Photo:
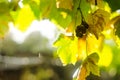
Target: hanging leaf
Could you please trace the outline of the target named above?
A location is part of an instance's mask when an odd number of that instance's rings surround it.
[[[55,0],[40,0],[39,11],[40,9],[40,17],[41,19],[48,18],[51,12],[55,9],[56,9]],[[53,10],[52,11],[52,9],[53,9]],[[55,13],[54,12],[54,14],[55,14]]]
[[[24,5],[28,5],[28,3],[30,7],[35,16],[39,21],[40,18],[40,12],[42,12],[42,10],[40,10],[40,2],[42,2],[42,0],[24,0],[22,1]],[[43,5],[45,6],[41,6],[45,9],[44,7],[48,5]]]
[[[71,15],[67,13],[69,12],[65,11],[62,9],[57,8],[56,5],[57,4],[56,0],[41,0],[40,3],[40,18],[42,19],[46,18],[51,20],[52,22],[56,24],[60,27],[64,28],[68,27],[69,23],[70,25],[71,19]]]
[[[75,20],[72,20],[68,26],[66,30],[66,32],[74,32],[75,28]]]
[[[86,20],[87,20],[89,12],[91,9],[91,7],[89,3],[85,0],[81,0],[81,2],[80,6],[83,16],[85,19]]]
[[[99,63],[97,63],[101,66],[103,66],[108,67],[111,63],[113,58],[113,54],[110,46],[106,44],[105,44],[101,52],[100,54],[99,52],[100,60],[99,58]],[[107,60],[106,58],[107,56]]]
[[[99,36],[104,29],[104,28],[109,20],[109,18],[110,14],[107,12],[103,10],[99,9],[93,13],[91,13],[88,17],[89,31],[91,33],[95,35],[98,40]]]
[[[78,47],[76,46],[77,44],[77,38],[72,39],[62,34],[61,34],[58,39],[54,44],[54,46],[58,48],[57,53],[61,60],[64,65],[68,64],[72,64],[70,63],[74,64],[75,64],[75,63],[77,60]]]
[[[100,38],[96,39],[95,35],[91,34],[88,34],[87,37],[87,49],[88,53],[99,52],[101,52],[103,47],[104,41],[105,38],[103,34],[99,35],[99,37]]]
[[[99,35],[99,39],[95,39],[97,38],[92,34],[88,34],[86,38],[86,36],[81,37],[83,38],[78,38],[78,60],[83,59],[86,55],[86,53],[90,54],[94,52],[101,52],[103,48],[103,44],[105,43],[103,43],[105,38],[103,34]]]
[[[41,2],[37,1],[32,1],[30,2],[29,3],[30,7],[33,12],[35,16],[39,21],[40,18],[40,14],[39,3]]]
[[[22,31],[28,30],[26,29],[30,26],[31,22],[35,19],[35,17],[29,5],[24,5],[24,7],[19,11],[17,16],[15,16],[16,18],[14,22],[15,23],[15,27]],[[14,15],[13,16],[14,18]]]
[[[82,65],[78,76],[78,80],[86,80],[86,78],[89,74],[90,76],[90,72],[91,73],[95,75],[100,76],[99,71],[99,67],[97,65],[99,58],[99,57],[97,53],[93,53],[89,55],[84,61]]]

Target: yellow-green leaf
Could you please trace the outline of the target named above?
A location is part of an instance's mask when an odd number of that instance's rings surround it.
[[[77,46],[77,38],[75,38],[73,39],[62,34],[54,44],[54,46],[58,48],[57,53],[61,60],[64,65],[68,64],[72,64],[70,63],[75,64],[77,60],[78,47]]]
[[[96,39],[95,35],[91,34],[88,34],[87,37],[87,51],[88,53],[99,52],[101,51],[103,47],[104,41],[105,38],[103,34],[99,35],[99,37],[100,38]]]
[[[97,53],[93,53],[89,55],[84,61],[80,69],[79,75],[78,76],[78,80],[86,80],[86,78],[89,74],[90,76],[90,72],[91,73],[98,76],[100,75],[99,71],[99,67],[97,65],[99,58],[98,54]]]
[[[0,16],[0,38],[5,36],[7,33],[9,29],[8,23],[10,22],[8,21],[12,21],[10,14],[8,12],[6,13],[1,13]]]
[[[0,20],[0,38],[4,37],[7,32],[8,32],[9,28],[7,22],[3,21]]]
[[[101,66],[103,66],[107,67],[111,64],[113,57],[112,51],[110,46],[109,46],[105,44],[102,51],[101,52],[100,54],[99,52],[100,59],[98,64]],[[107,56],[107,60],[106,58]]]
[[[29,5],[24,5],[24,6],[19,12],[17,18],[16,16],[15,27],[17,28],[22,31],[23,31],[27,30],[30,25],[35,18],[35,17]]]

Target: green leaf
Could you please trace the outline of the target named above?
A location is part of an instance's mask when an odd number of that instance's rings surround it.
[[[29,4],[31,8],[31,9],[33,12],[36,18],[39,19],[40,18],[40,14],[39,5],[38,4],[40,3],[36,3],[32,1],[31,1]]]
[[[97,64],[99,60],[99,57],[97,53],[93,53],[89,55],[86,59],[89,63],[89,61],[92,62],[93,64]]]
[[[38,0],[29,0],[28,4],[29,2],[30,7],[33,12],[35,16],[39,21],[40,18],[40,13],[41,11],[39,7],[40,7],[40,1]],[[27,1],[28,1],[28,0],[27,0]]]
[[[99,68],[97,65],[99,58],[98,54],[97,53],[93,53],[89,55],[84,61],[81,67],[80,72],[78,78],[78,80],[85,80],[85,79],[89,74],[90,76],[90,72],[91,73],[98,76],[100,75]]]
[[[77,38],[72,39],[69,37],[65,36],[62,34],[61,34],[57,41],[54,43],[54,46],[58,48],[57,53],[61,60],[64,65],[68,64],[72,64],[70,63],[75,64],[77,60],[78,47],[77,46]]]
[[[0,38],[5,36],[5,35],[8,31],[9,29],[8,22],[11,21],[11,15],[10,17],[9,13],[3,13],[5,14],[0,14]]]
[[[9,28],[7,22],[5,21],[0,20],[0,38],[6,36],[4,35],[8,32]]]
[[[51,8],[50,6],[51,12],[50,10],[48,18],[53,22],[61,27],[65,29],[67,26],[68,28],[68,26],[72,20],[71,19],[71,15],[69,14],[69,10],[68,10],[57,8],[56,4],[58,4],[53,0],[53,3]],[[51,3],[50,2],[50,4],[51,4]]]
[[[86,60],[83,64],[87,64],[87,70],[91,72],[92,74],[100,76],[98,75],[100,75],[99,72],[99,67],[97,65],[99,58],[98,54],[96,53],[92,53],[92,54],[88,56]]]
[[[39,19],[47,19],[45,18],[49,19],[54,23],[63,28],[66,28],[69,24],[71,21],[71,17],[68,13],[69,10],[65,10],[65,8],[63,9],[57,8],[57,1],[55,0],[41,0],[38,2],[37,0],[31,1],[29,1],[25,0],[24,3],[24,4],[27,3],[25,4],[29,3],[29,4],[31,8],[31,9],[38,20]],[[66,4],[68,4],[67,2]]]
[[[4,0],[5,1],[1,1],[0,4],[0,14],[9,13],[9,4]]]
[[[88,16],[89,12],[91,9],[90,4],[86,2],[88,1],[86,0],[81,0],[81,2],[80,6],[83,16],[85,19],[86,20]]]

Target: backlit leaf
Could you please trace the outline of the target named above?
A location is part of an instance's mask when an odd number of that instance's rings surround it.
[[[85,0],[81,0],[81,2],[80,6],[83,16],[85,19],[86,20],[87,20],[89,12],[91,9],[90,4]]]
[[[35,17],[29,5],[24,5],[24,6],[19,12],[17,18],[16,16],[15,27],[22,31],[24,31],[29,27],[31,23],[35,18]]]
[[[99,35],[99,38],[97,40],[96,37],[92,34],[88,34],[87,39],[87,49],[88,53],[98,52],[102,52],[101,51],[103,47],[104,42],[104,38],[105,38],[103,34]]]
[[[56,0],[40,0],[40,8],[39,6],[40,10],[40,19],[48,18],[49,19],[55,24],[56,24],[60,27],[65,28],[69,26],[67,25],[69,25],[71,21],[71,18],[70,13],[69,15],[67,11],[64,11],[64,9],[61,9],[57,8],[56,4],[57,4]]]
[[[86,55],[86,53],[90,54],[94,52],[101,52],[103,47],[104,42],[103,44],[104,38],[105,38],[103,34],[99,35],[99,39],[95,39],[97,38],[92,34],[88,34],[87,37],[85,35],[83,38],[79,38],[78,41],[78,60],[81,59],[83,59]]]
[[[79,75],[78,76],[78,80],[86,80],[86,77],[91,73],[98,76],[100,75],[99,72],[99,67],[97,65],[99,58],[98,54],[97,53],[93,53],[89,55],[84,61],[80,69]]]
[[[33,12],[35,16],[39,21],[40,18],[40,14],[39,3],[41,3],[37,0],[35,0],[30,2],[29,3],[30,7]]]
[[[74,32],[75,28],[75,21],[73,19],[68,26],[66,30],[66,32]]]
[[[55,46],[58,48],[57,53],[61,60],[64,65],[68,64],[72,64],[70,63],[74,64],[75,64],[75,63],[77,60],[78,47],[76,46],[77,44],[77,38],[72,39],[62,34],[61,34],[57,41],[54,43],[54,47]]]
[[[103,66],[107,67],[111,64],[113,56],[112,57],[112,52],[111,47],[105,44],[102,51],[101,52],[100,54],[99,52],[100,59],[98,64],[101,66]],[[107,60],[106,58],[107,56]]]
[[[88,17],[89,31],[89,32],[94,34],[96,36],[97,40],[99,36],[104,29],[104,28],[109,20],[110,14],[106,11],[99,9],[93,13],[91,13]]]

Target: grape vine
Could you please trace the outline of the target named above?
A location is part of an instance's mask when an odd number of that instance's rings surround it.
[[[77,61],[82,61],[82,64],[80,65],[79,72],[77,76],[76,80],[85,80],[92,75],[99,77],[100,77],[99,62],[100,59],[101,61],[101,56],[102,50],[104,53],[104,41],[108,36],[109,35],[120,47],[120,31],[119,33],[120,27],[120,22],[119,24],[120,18],[120,14],[115,10],[119,10],[120,1],[104,0],[21,0],[10,0],[12,1],[7,0],[3,0],[1,1],[0,2],[0,38],[2,38],[5,36],[9,29],[8,24],[9,22],[13,22],[16,28],[22,31],[26,31],[33,20],[37,20],[48,19],[55,24],[60,30],[64,30],[64,33],[61,33],[58,38],[53,44],[57,49],[57,51],[56,52],[60,59],[64,66],[65,65],[71,64],[75,65]],[[72,35],[70,36],[66,35],[66,33],[71,33]],[[20,2],[23,6],[18,5]],[[116,8],[115,5],[118,4]]]

